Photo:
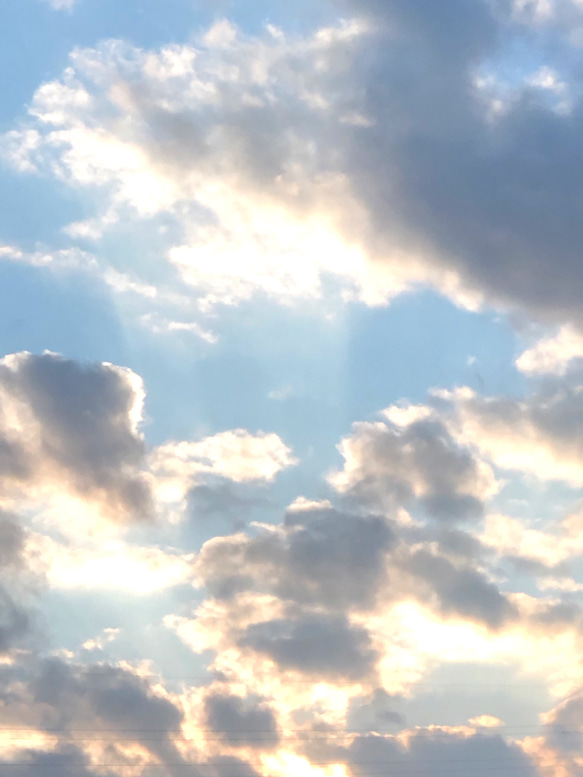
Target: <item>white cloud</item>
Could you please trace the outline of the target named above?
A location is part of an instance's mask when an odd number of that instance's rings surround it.
[[[519,370],[529,375],[552,374],[560,376],[565,375],[568,370],[570,363],[574,360],[583,358],[583,335],[576,329],[569,325],[565,325],[554,335],[545,337],[523,352],[516,360],[516,365]]]
[[[427,283],[472,310],[487,304],[524,311],[558,323],[581,322],[577,252],[581,239],[574,203],[580,199],[570,184],[579,134],[578,122],[566,115],[569,91],[574,92],[572,116],[577,117],[578,93],[548,62],[510,88],[512,96],[499,100],[480,75],[486,65],[495,73],[500,52],[496,45],[519,20],[535,54],[539,41],[530,24],[555,23],[562,32],[573,16],[573,4],[540,1],[517,0],[510,15],[484,2],[463,7],[456,18],[457,46],[434,14],[424,15],[423,34],[417,34],[421,17],[403,15],[400,4],[352,3],[355,18],[297,37],[269,26],[260,37],[245,36],[227,20],[218,21],[195,45],[168,45],[158,50],[143,50],[115,40],[93,49],[76,49],[61,78],[38,87],[27,121],[5,135],[4,154],[20,171],[41,171],[97,196],[103,205],[94,216],[65,228],[73,239],[97,239],[104,230],[140,223],[140,229],[156,231],[155,218],[162,214],[174,225],[160,253],[165,271],[174,274],[173,282],[205,311],[218,304],[236,305],[259,294],[287,303],[331,294],[343,301],[359,299],[371,305],[385,304],[398,294]],[[397,67],[390,29],[412,53]],[[540,196],[534,200],[523,187],[523,180],[536,180]],[[538,152],[543,122],[550,134],[544,155]],[[458,138],[458,154],[453,158],[446,137]],[[364,66],[373,51],[379,68]]]
[[[504,725],[503,721],[498,718],[494,716],[488,715],[482,715],[472,718],[470,718],[468,722],[473,726],[483,728],[496,728]]]
[[[540,391],[521,400],[504,397],[482,397],[468,388],[461,388],[451,392],[434,392],[435,397],[451,403],[451,417],[447,426],[457,439],[477,450],[499,468],[532,475],[542,480],[561,480],[575,488],[583,485],[583,450],[580,431],[582,421],[583,387],[574,381],[549,383]]]
[[[485,544],[496,549],[499,554],[519,557],[541,562],[548,566],[557,565],[571,557],[583,554],[583,538],[579,533],[571,532],[565,527],[559,527],[553,531],[547,531],[530,528],[523,521],[499,514],[494,514],[487,517],[483,531],[480,536],[481,541]]]
[[[213,332],[203,328],[199,323],[192,321],[177,321],[168,319],[161,315],[147,313],[140,318],[141,322],[147,329],[156,334],[167,335],[174,335],[178,333],[190,334],[208,343],[212,344],[216,342],[218,338]]]
[[[9,133],[5,154],[21,170],[45,170],[76,187],[100,188],[106,197],[102,215],[64,227],[70,238],[96,239],[121,221],[149,218],[163,212],[174,218],[183,242],[167,246],[166,260],[177,273],[179,282],[206,310],[217,304],[238,304],[259,292],[283,302],[321,297],[329,278],[334,278],[342,297],[380,305],[425,276],[421,260],[393,245],[391,266],[369,264],[370,246],[366,246],[367,215],[352,193],[348,176],[318,156],[337,126],[368,126],[371,122],[351,107],[350,96],[340,117],[325,94],[342,76],[348,57],[367,32],[363,24],[353,21],[293,40],[271,34],[267,38],[245,39],[227,22],[218,22],[204,37],[199,48],[171,45],[159,51],[144,52],[113,43],[96,50],[76,50],[61,80],[44,84],[36,92],[30,111],[36,125]],[[111,124],[111,112],[122,113],[123,123]],[[157,145],[144,141],[144,131],[158,137]],[[129,84],[141,80],[139,89]]]
[[[95,268],[95,259],[89,254],[77,248],[60,249],[52,251],[47,249],[30,252],[24,251],[17,246],[0,244],[0,261],[7,261],[29,265],[35,267],[47,267],[72,269],[77,268],[89,270]]]
[[[156,476],[158,497],[163,501],[180,502],[192,486],[210,476],[217,476],[231,480],[236,483],[255,482],[270,483],[280,471],[297,463],[290,449],[276,434],[260,432],[254,435],[243,428],[222,432],[198,441],[169,442],[152,450],[149,459],[151,469]]]
[[[194,555],[167,551],[158,547],[134,546],[119,540],[111,540],[102,544],[76,545],[59,543],[44,535],[30,534],[26,551],[31,559],[41,558],[46,570],[47,583],[50,588],[68,590],[98,590],[123,591],[143,596],[178,585],[191,583],[194,576],[193,568]]]

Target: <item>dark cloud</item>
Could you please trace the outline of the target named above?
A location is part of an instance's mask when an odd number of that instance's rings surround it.
[[[378,587],[384,576],[386,554],[393,544],[393,531],[385,520],[379,517],[350,515],[329,509],[289,511],[280,530],[251,538],[241,535],[214,539],[203,546],[198,563],[198,571],[207,587],[216,597],[228,598],[244,590],[266,591],[285,599],[307,604],[314,603],[332,608],[367,607],[372,604]]]
[[[0,762],[0,771],[4,777],[96,777],[97,773],[89,768],[86,756],[79,750],[74,747],[69,746],[53,752],[39,752],[32,750],[27,750],[20,754],[16,762],[13,758],[8,762]],[[114,774],[110,769],[104,772],[100,769],[99,773],[107,777]]]
[[[419,730],[408,739],[407,746],[397,739],[372,735],[357,737],[348,749],[349,773],[355,777],[361,777],[369,772],[373,762],[388,777],[411,774],[417,777],[433,777],[437,773],[464,773],[468,771],[477,777],[490,777],[493,770],[528,777],[533,777],[537,772],[525,754],[518,746],[507,743],[500,735],[478,734],[466,737],[438,730]]]
[[[451,522],[479,517],[483,510],[483,501],[488,495],[493,483],[493,477],[470,451],[456,442],[442,421],[430,418],[417,421],[402,427],[389,423],[359,423],[354,425],[353,434],[342,441],[340,449],[346,460],[345,468],[333,481],[338,488],[360,506],[370,506],[374,509],[394,509],[399,505],[408,505],[418,501],[429,514],[442,521]]]
[[[128,671],[107,665],[74,666],[59,659],[50,659],[41,663],[38,675],[32,686],[35,701],[51,706],[51,719],[48,724],[66,730],[75,728],[80,722],[93,720],[97,726],[131,733],[136,741],[142,741],[150,746],[148,735],[154,732],[162,739],[171,740],[171,734],[179,730],[183,719],[183,713],[168,700],[152,692],[146,680]]]
[[[500,591],[497,586],[486,579],[485,575],[467,566],[457,566],[447,559],[424,550],[420,550],[413,553],[403,565],[408,572],[414,575],[417,580],[426,583],[429,595],[433,594],[436,598],[438,606],[444,614],[453,614],[482,622],[494,629],[500,627],[518,614],[514,607]]]
[[[69,775],[68,768],[77,770],[70,773],[84,777],[90,773],[80,752],[93,740],[93,756],[107,764],[112,764],[112,774],[117,774],[114,764],[122,768],[143,765],[140,777],[150,775],[154,765],[169,775],[185,775],[192,777],[200,774],[197,764],[183,757],[174,740],[180,735],[184,713],[168,699],[153,690],[147,680],[127,670],[105,664],[75,665],[56,658],[42,660],[35,659],[12,669],[13,678],[6,677],[6,687],[11,690],[4,695],[0,718],[4,727],[25,725],[48,732],[57,737],[57,750],[51,753],[22,750],[17,760],[30,765],[30,774],[34,774],[35,765],[47,763],[47,768],[63,768],[62,774]],[[130,757],[127,753],[128,742],[141,747]]]
[[[152,504],[149,486],[140,471],[143,464],[144,444],[135,427],[136,415],[141,412],[140,388],[137,377],[129,371],[107,364],[82,364],[48,353],[41,356],[24,353],[9,357],[0,364],[0,396],[4,405],[15,412],[21,427],[17,435],[13,430],[13,425],[0,416],[0,478],[33,486],[54,480],[80,496],[96,501],[105,513],[116,518],[132,517],[145,518],[152,514]]]
[[[259,777],[259,773],[248,763],[240,759],[233,756],[223,756],[216,757],[211,763],[204,764],[204,777]]]
[[[310,607],[316,606],[328,615],[352,610],[371,610],[381,601],[386,603],[413,597],[424,603],[430,601],[445,615],[456,615],[484,623],[491,628],[498,628],[518,614],[510,602],[476,565],[487,559],[489,551],[470,534],[433,525],[402,526],[371,515],[361,516],[341,513],[331,509],[289,510],[283,524],[276,530],[251,538],[241,534],[213,539],[204,545],[199,556],[197,571],[209,592],[216,597],[230,603],[234,614],[242,604],[237,604],[239,595],[247,593],[268,594],[305,611],[311,624]],[[268,644],[274,626],[253,626],[255,638],[261,633]]]
[[[0,654],[9,653],[13,647],[23,647],[34,631],[34,620],[30,599],[40,578],[34,570],[28,568],[23,552],[26,539],[26,532],[19,524],[17,515],[0,510]]]
[[[18,522],[18,517],[13,514],[0,510],[0,567],[16,567],[21,566],[24,562],[22,555],[25,541],[25,532]]]
[[[253,624],[247,628],[245,635],[239,641],[239,646],[263,653],[273,660],[281,670],[293,670],[323,678],[360,681],[371,675],[378,657],[372,646],[367,632],[362,628],[353,626],[342,616],[303,614],[295,618],[283,618]]]
[[[255,699],[244,698],[226,693],[214,693],[206,696],[204,703],[206,721],[208,726],[223,737],[225,742],[233,746],[248,746],[254,748],[270,749],[278,745],[279,738],[276,719],[272,710],[265,704]]]
[[[0,654],[5,654],[10,651],[13,647],[18,646],[29,633],[32,625],[32,617],[29,611],[24,605],[14,598],[12,594],[4,587],[0,585]]]
[[[386,692],[383,688],[376,688],[373,692],[363,697],[356,697],[351,700],[347,715],[347,729],[357,731],[397,731],[405,727],[406,722],[404,716],[395,710],[395,705],[402,701],[401,697],[395,697]]]
[[[245,485],[235,484],[223,478],[209,476],[209,482],[193,487],[187,495],[189,515],[197,522],[226,519],[230,520],[234,529],[241,528],[250,514],[255,510],[269,507],[269,500],[263,495],[251,495]]]
[[[532,56],[551,66],[535,30],[518,29],[500,4],[481,0],[451,0],[436,5],[429,0],[374,0],[348,4],[355,12],[368,14],[376,30],[359,59],[367,64],[357,69],[356,80],[365,95],[363,110],[375,125],[355,131],[348,157],[351,178],[375,225],[378,246],[407,248],[425,257],[429,279],[444,287],[447,273],[456,273],[466,287],[485,294],[489,300],[529,312],[544,319],[582,323],[580,247],[583,235],[579,204],[582,193],[583,152],[580,141],[583,118],[578,82],[574,84],[575,102],[571,112],[557,113],[549,104],[549,94],[526,84],[498,115],[492,117],[483,94],[474,86],[478,66],[485,64],[492,73],[510,52],[514,41],[520,37]],[[562,37],[560,63],[571,77],[568,37]]]
[[[570,698],[558,706],[550,715],[550,721],[546,724],[544,732],[547,745],[565,756],[578,757],[583,746],[583,692],[579,688]]]

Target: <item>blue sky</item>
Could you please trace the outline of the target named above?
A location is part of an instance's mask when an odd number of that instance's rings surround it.
[[[395,0],[272,2],[9,0],[4,3],[0,49],[0,628],[0,772],[38,777],[54,768],[63,777],[191,775],[273,777],[366,777],[393,767],[429,777],[462,763],[485,776],[503,770],[529,777],[576,776],[583,728],[582,599],[583,384],[581,76],[582,8],[577,1]]]

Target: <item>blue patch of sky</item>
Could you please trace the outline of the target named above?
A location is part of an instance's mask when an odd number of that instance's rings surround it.
[[[83,360],[109,361],[123,365],[129,358],[122,325],[109,295],[104,294],[102,287],[84,273],[56,272],[11,262],[0,262],[0,354],[4,354],[26,350],[39,354],[46,350],[61,353],[67,357]]]
[[[107,361],[130,367],[144,378],[146,389],[146,436],[152,446],[165,440],[198,438],[233,428],[276,432],[294,449],[302,464],[279,477],[274,497],[281,505],[300,493],[323,496],[322,473],[341,462],[336,445],[354,421],[374,418],[379,410],[403,398],[415,403],[426,401],[429,388],[471,385],[481,393],[521,395],[527,382],[513,365],[517,341],[506,319],[461,310],[430,291],[401,297],[386,308],[350,307],[333,321],[312,313],[299,315],[297,309],[263,301],[243,304],[238,308],[223,308],[217,326],[219,341],[213,346],[185,336],[157,336],[123,321],[111,299],[99,285],[81,273],[56,273],[4,262],[0,267],[0,347],[3,352],[52,350],[77,359]],[[282,399],[269,399],[270,393],[285,387]]]
[[[54,249],[71,246],[71,239],[62,233],[62,227],[73,221],[78,221],[89,217],[94,214],[86,196],[79,197],[79,192],[54,179],[33,173],[22,173],[2,165],[0,179],[0,239],[3,243],[14,245],[29,251],[34,250],[37,245],[44,244]]]
[[[105,628],[121,629],[120,636],[105,649],[116,660],[138,661],[151,660],[154,668],[178,683],[193,678],[198,681],[206,675],[205,667],[209,662],[209,654],[196,655],[162,622],[166,615],[177,614],[189,616],[205,597],[190,586],[182,586],[171,590],[149,593],[146,597],[117,590],[114,597],[109,590],[48,590],[43,596],[39,627],[48,637],[47,652],[56,647],[81,653],[88,663],[95,663],[95,654],[80,649],[85,642],[99,637]]]
[[[552,701],[547,688],[537,676],[525,676],[520,668],[469,662],[444,663],[424,678],[421,684],[417,686],[411,698],[406,698],[396,706],[397,711],[405,715],[408,726],[448,725],[453,726],[466,724],[470,718],[486,714],[497,717],[503,721],[519,721],[524,728],[524,735],[535,733],[540,724],[539,715],[547,710]],[[519,739],[522,732],[515,732]]]
[[[534,477],[513,472],[500,470],[496,473],[499,480],[504,482],[504,486],[491,502],[491,512],[501,511],[519,520],[533,529],[548,530],[558,526],[564,519],[579,507],[583,498],[583,489],[574,487],[560,481],[545,481]]]

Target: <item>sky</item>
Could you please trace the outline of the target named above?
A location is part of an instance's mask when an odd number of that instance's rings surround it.
[[[577,0],[233,0],[0,0],[0,777],[581,777],[583,758],[583,2]]]

